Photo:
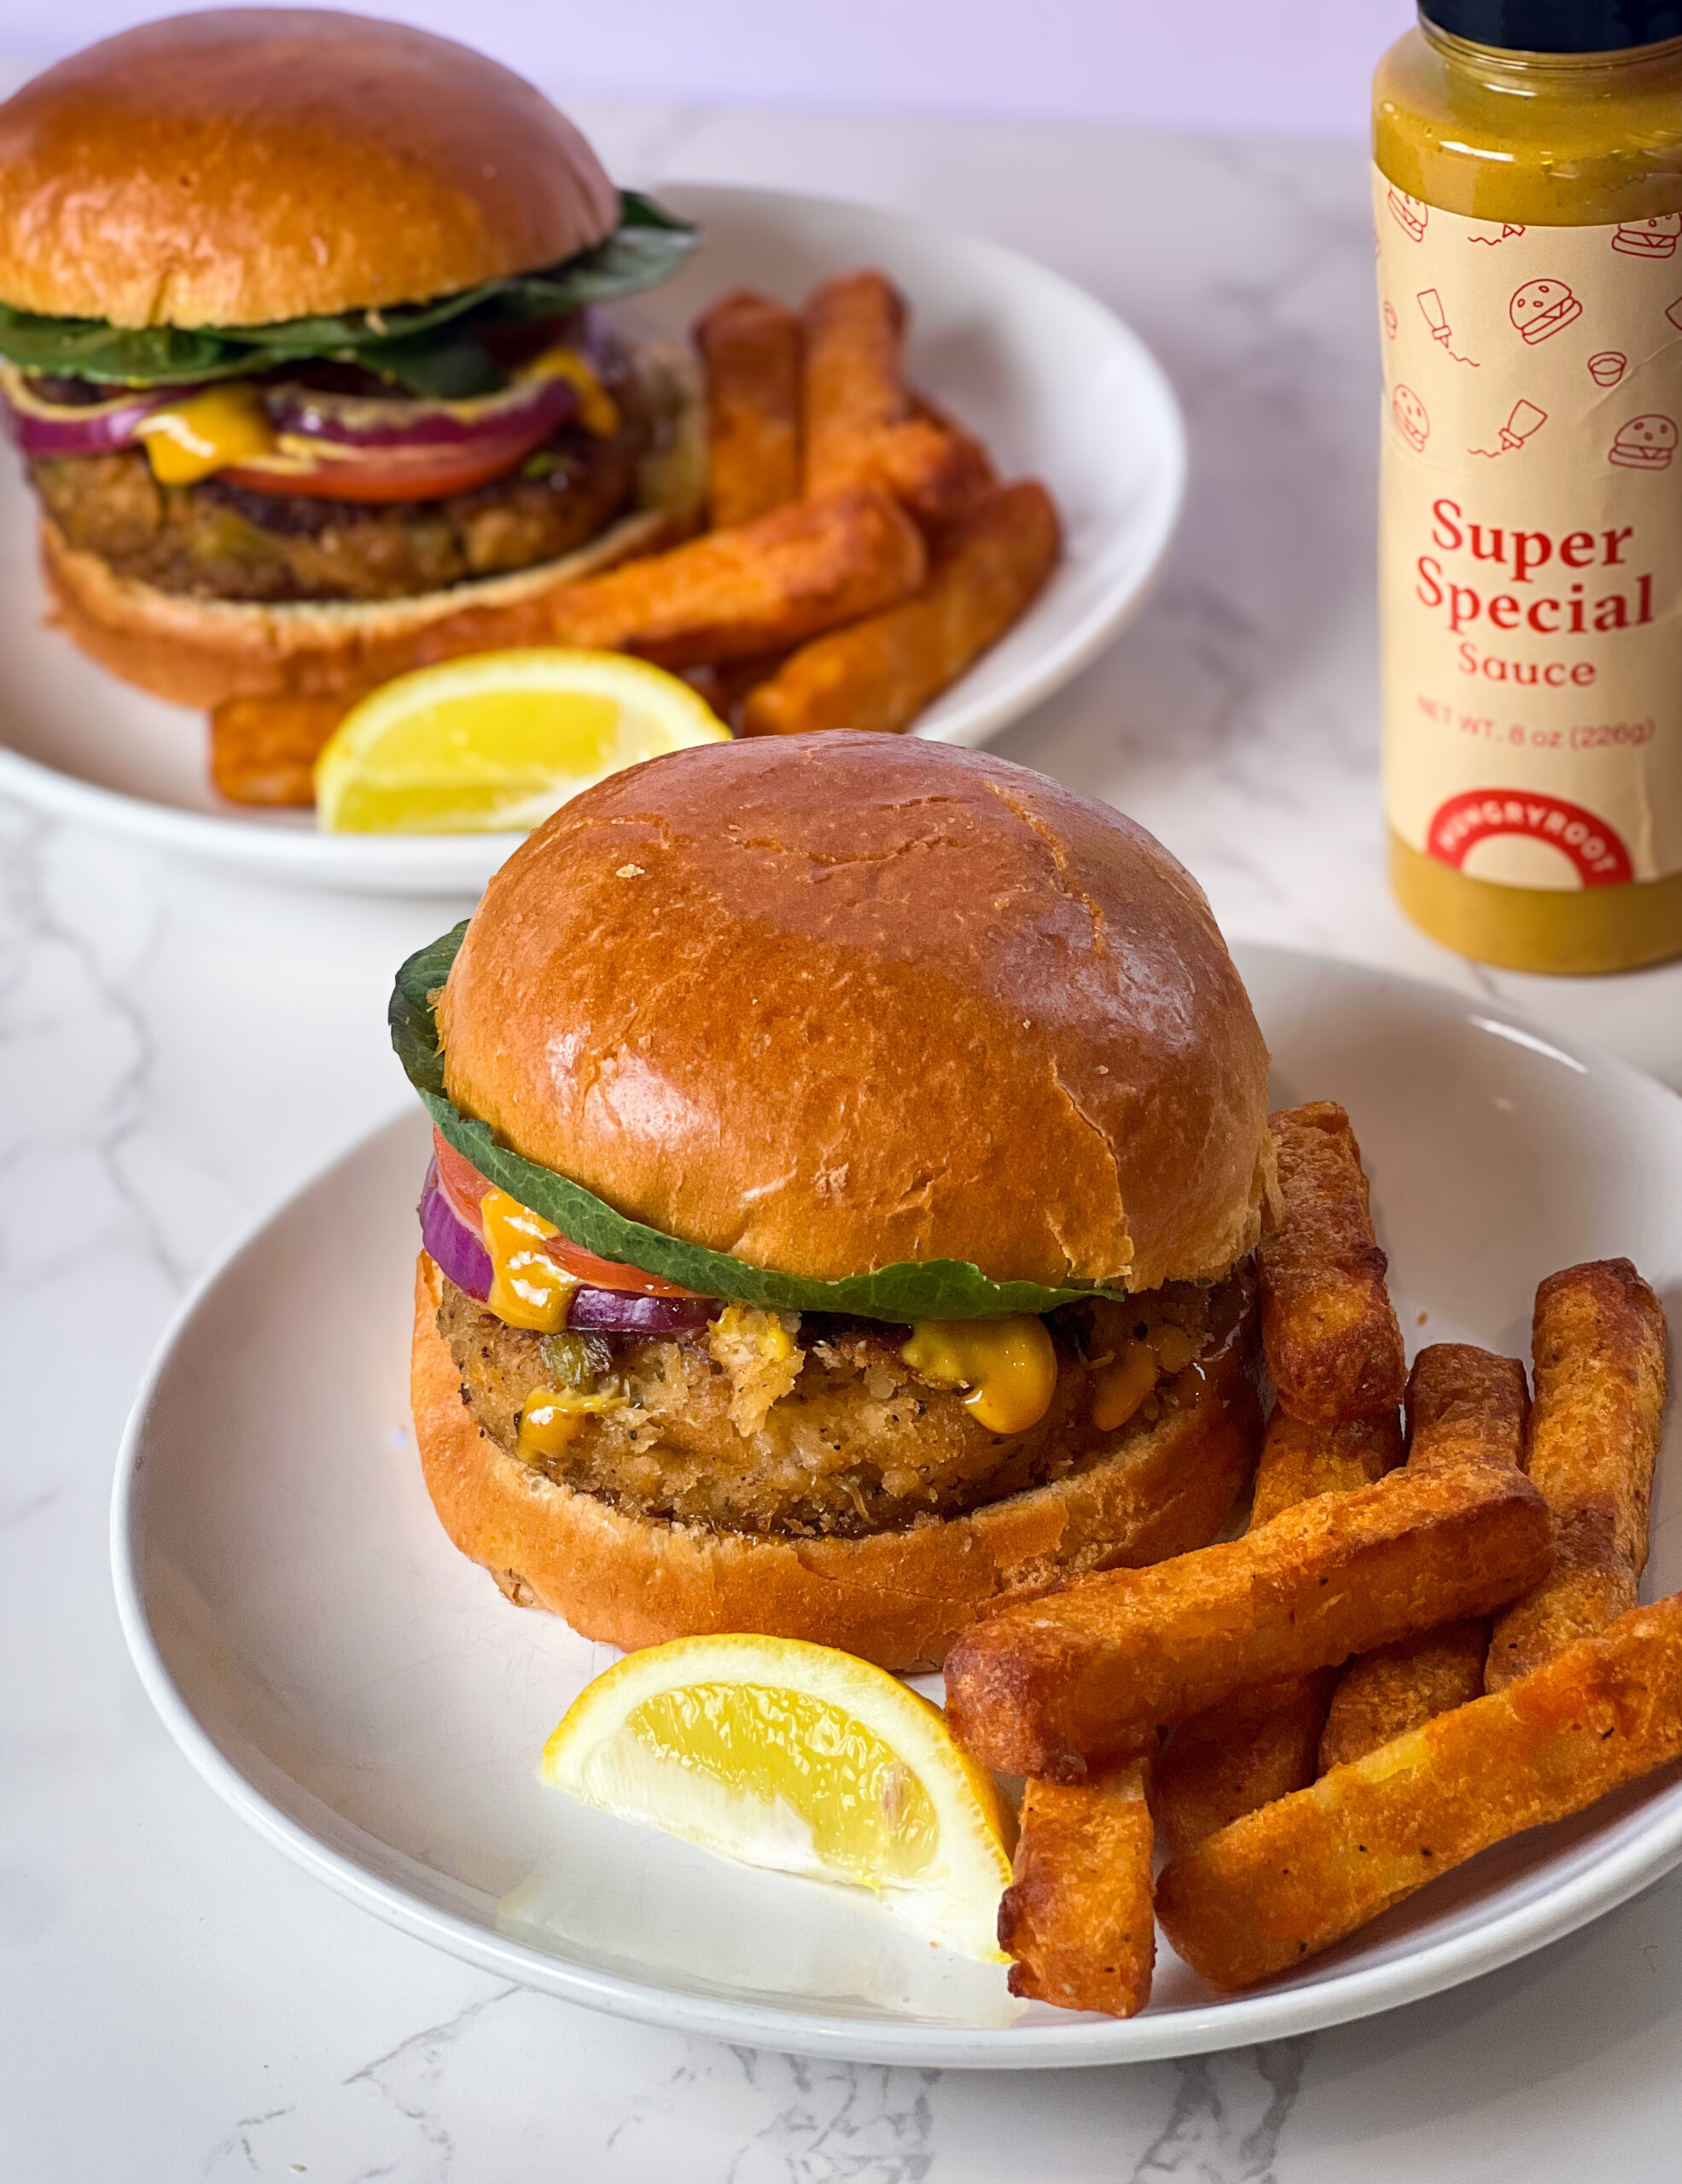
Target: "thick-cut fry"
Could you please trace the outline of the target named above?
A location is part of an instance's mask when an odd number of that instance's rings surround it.
[[[1347,1667],[1332,1698],[1319,1751],[1319,1771],[1355,1758],[1446,1711],[1482,1696],[1489,1625],[1484,1618],[1459,1620],[1362,1655]],[[1408,1381],[1409,1469],[1417,1472],[1457,1464],[1483,1463],[1516,1468],[1522,1464],[1528,1400],[1522,1364],[1470,1345],[1431,1345],[1417,1357]]]
[[[1248,1687],[1179,1726],[1159,1765],[1156,1809],[1159,1825],[1173,1854],[1179,1855],[1246,1812],[1305,1786],[1315,1777],[1320,1738],[1336,1672],[1328,1668],[1302,1677]],[[1269,1421],[1254,1495],[1249,1528],[1252,1531],[1294,1505],[1320,1493],[1352,1491],[1376,1479],[1401,1461],[1403,1443],[1397,1414],[1331,1428],[1303,1425],[1276,1406]]]
[[[1598,1637],[1580,1641],[1501,1691],[1452,1711],[1228,1827],[1166,1868],[1157,1883],[1156,1913],[1179,1954],[1218,1986],[1234,1990],[1300,1964],[1494,1842],[1580,1811],[1611,1791],[1682,1755],[1682,1594],[1627,1613]]]
[[[1015,1960],[1008,1978],[1011,1993],[1071,2008],[1131,2017],[1148,2001],[1155,1960],[1155,1927],[1151,1882],[1154,1833],[1149,1804],[1149,1757],[1135,1756],[1078,1787],[1030,1780],[1025,1791],[1013,1884],[1002,1898],[998,1917],[998,1943]]]
[[[1490,1618],[1481,1617],[1461,1620],[1363,1654],[1347,1669],[1332,1694],[1318,1747],[1318,1773],[1355,1759],[1446,1711],[1483,1696],[1485,1658],[1489,1641]]]
[[[967,464],[984,487],[992,487],[998,483],[998,474],[987,446],[952,415],[914,389],[910,398],[912,419],[934,424],[947,434],[965,443]]]
[[[1244,1687],[1179,1726],[1159,1766],[1156,1808],[1159,1826],[1171,1854],[1178,1856],[1248,1812],[1304,1786],[1314,1779],[1321,1736],[1336,1671],[1324,1668],[1307,1676]]]
[[[705,369],[707,392],[709,517],[715,529],[743,525],[799,497],[802,487],[800,421],[803,335],[800,317],[789,308],[749,291],[736,291],[718,301],[695,326],[695,340]]]
[[[951,528],[935,557],[928,586],[911,600],[808,644],[751,694],[742,711],[743,730],[748,735],[792,734],[825,728],[902,731],[938,693],[947,687],[1014,623],[1043,585],[1057,556],[1059,535],[1056,508],[1043,487],[1030,479],[999,490],[975,513]]]
[[[1402,1398],[1405,1357],[1400,1332],[1385,1287],[1386,1258],[1374,1238],[1359,1147],[1343,1108],[1325,1101],[1278,1112],[1269,1118],[1278,1153],[1282,1213],[1257,1251],[1265,1356],[1278,1399],[1288,1413],[1308,1422],[1330,1424],[1393,1410]]]
[[[939,527],[963,515],[987,495],[993,481],[991,463],[981,444],[911,392],[905,380],[904,342],[907,313],[903,299],[881,273],[864,270],[831,281],[815,291],[806,305],[804,405],[806,491],[822,495],[866,482],[885,485],[925,523]]]
[[[886,491],[866,485],[787,506],[738,529],[712,532],[667,553],[641,560],[557,592],[550,603],[548,642],[634,653],[671,668],[730,661],[788,649],[825,629],[874,613],[918,590],[927,572],[926,554],[916,526]]]
[[[1522,1468],[1529,1398],[1522,1362],[1469,1345],[1438,1344],[1419,1352],[1409,1377],[1406,1399],[1409,1468],[1414,1472],[1470,1462]]]
[[[1400,1413],[1396,1410],[1330,1426],[1310,1425],[1293,1418],[1277,1404],[1271,1416],[1256,1477],[1249,1527],[1254,1529],[1302,1501],[1325,1492],[1347,1492],[1374,1482],[1402,1462],[1403,1445]]]
[[[1438,1344],[1420,1351],[1410,1374],[1406,1400],[1409,1469],[1417,1472],[1472,1462],[1522,1468],[1529,1398],[1522,1362],[1470,1345]]]
[[[875,481],[888,486],[921,521],[938,531],[966,515],[992,491],[994,483],[992,464],[978,441],[922,416],[886,428],[861,444],[853,475],[857,482]]]
[[[953,1733],[974,1755],[1007,1773],[1079,1780],[1089,1761],[1137,1746],[1152,1728],[1184,1720],[1249,1683],[1305,1674],[1446,1619],[1491,1612],[1536,1583],[1551,1562],[1551,1526],[1545,1501],[1522,1473],[1477,1464],[1389,1475],[1358,1491],[1309,1500],[1237,1542],[1210,1546],[1144,1569],[1115,1571],[1079,1578],[1056,1594],[1004,1606],[962,1635],[946,1664],[947,1715]]]
[[[904,339],[907,313],[904,299],[882,274],[864,269],[831,279],[815,290],[806,304],[804,410],[806,490],[809,496],[827,494],[858,481],[863,452],[878,433],[904,422],[911,415],[911,400],[905,377]]]
[[[1600,1629],[1633,1605],[1647,1554],[1650,1489],[1666,1390],[1665,1321],[1659,1300],[1628,1259],[1615,1259],[1573,1266],[1547,1278],[1537,1292],[1533,1333],[1535,1405],[1531,1417],[1528,1468],[1555,1513],[1558,1548],[1553,1570],[1536,1591],[1509,1609],[1496,1623],[1485,1674],[1492,1692],[1539,1665],[1559,1648]]]
[[[746,700],[752,692],[777,673],[787,655],[774,655],[702,666],[686,671],[684,678],[717,715],[741,734],[741,713]]]
[[[288,807],[307,806],[314,803],[313,764],[335,728],[355,701],[355,693],[338,697],[248,697],[230,699],[214,709],[210,720],[210,769],[214,786],[226,798],[244,804]]]
[[[882,455],[882,477],[921,520],[939,530],[985,501],[1000,482],[990,453],[980,439],[923,396],[911,393],[911,418],[905,426],[889,429]]]

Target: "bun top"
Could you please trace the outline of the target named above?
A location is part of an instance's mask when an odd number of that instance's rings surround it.
[[[615,774],[559,810],[492,879],[438,1006],[449,1095],[524,1157],[574,1178],[631,1218],[761,1267],[828,1281],[919,1258],[969,1260],[992,1279],[1151,1287],[1167,1279],[1213,1280],[1254,1244],[1272,1172],[1265,1048],[1246,994],[1199,887],[1150,835],[1110,809],[998,759],[915,740],[835,732],[702,746]]]
[[[317,9],[242,9],[173,17],[104,40],[32,79],[0,107],[0,300],[44,315],[100,318],[121,326],[239,326],[420,301],[556,263],[603,239],[619,220],[619,196],[585,139],[534,88],[459,44],[394,24]]]

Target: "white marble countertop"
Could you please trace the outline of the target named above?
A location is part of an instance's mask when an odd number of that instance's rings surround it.
[[[197,1781],[149,1711],[122,1651],[106,1572],[106,1508],[113,1453],[140,1368],[182,1288],[248,1217],[406,1098],[384,1039],[383,1006],[394,963],[457,913],[434,901],[350,900],[246,886],[0,804],[0,1328],[10,1422],[0,1468],[0,2171],[28,2184],[246,2179],[521,2184],[557,2177],[695,2184],[990,2184],[990,2180],[1189,2179],[1222,2184],[1397,2183],[1644,2178],[1673,2172],[1682,2036],[1682,1873],[1528,1962],[1432,2001],[1336,2032],[1178,2064],[1027,2078],[847,2068],[714,2047],[604,2019],[489,1980],[340,1902],[261,1844]],[[1125,807],[1163,837],[1205,883],[1227,932],[1369,960],[1489,993],[1682,1083],[1682,968],[1589,984],[1493,977],[1446,956],[1406,926],[1384,894],[1376,788],[1371,587],[1376,376],[1364,154],[1358,149],[615,109],[582,116],[622,177],[754,181],[871,199],[987,232],[1044,258],[1117,305],[1158,350],[1189,412],[1195,475],[1187,526],[1158,598],[1110,655],[997,747]]]

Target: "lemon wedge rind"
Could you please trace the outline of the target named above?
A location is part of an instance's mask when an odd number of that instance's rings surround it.
[[[982,1961],[1004,1962],[995,1933],[999,1896],[1010,1882],[1012,1818],[991,1776],[954,1745],[940,1711],[887,1671],[839,1651],[800,1641],[744,1634],[681,1639],[629,1655],[581,1692],[544,1748],[543,1780],[616,1816],[652,1826],[742,1862],[870,1889],[925,1938]],[[804,1721],[809,1734],[803,1746],[789,1728]]]

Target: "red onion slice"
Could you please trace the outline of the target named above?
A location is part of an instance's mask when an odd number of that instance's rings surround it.
[[[572,1296],[566,1324],[569,1330],[654,1336],[678,1334],[704,1327],[718,1314],[719,1300],[690,1297],[651,1297],[591,1287],[579,1287]],[[489,1299],[494,1275],[493,1266],[480,1237],[463,1221],[445,1194],[435,1160],[429,1165],[418,1210],[425,1249],[454,1285],[482,1304]]]
[[[410,450],[483,445],[504,452],[510,465],[547,439],[580,407],[578,390],[562,378],[520,380],[500,393],[453,405],[408,397],[379,398],[337,395],[287,382],[264,390],[264,407],[278,433],[350,449]],[[54,404],[32,394],[20,375],[8,375],[3,415],[14,442],[26,456],[77,456],[114,451],[133,444],[137,427],[153,411],[202,390],[189,386],[126,391],[109,402],[84,406]]]
[[[195,390],[185,388],[165,388],[129,392],[111,402],[82,407],[50,404],[31,397],[15,385],[6,391],[5,415],[9,434],[22,454],[32,457],[88,455],[119,450],[132,443],[137,426],[155,409]]]
[[[504,439],[535,446],[577,412],[580,397],[570,383],[557,377],[519,381],[502,392],[460,404],[434,403],[418,398],[340,395],[286,382],[267,390],[265,408],[276,430],[284,435],[349,447],[397,449],[462,444]]]
[[[480,1238],[463,1224],[448,1202],[439,1185],[436,1162],[429,1163],[418,1211],[424,1247],[449,1280],[466,1293],[482,1303],[489,1298],[495,1270]]]
[[[719,1300],[702,1298],[649,1297],[605,1289],[581,1287],[573,1295],[567,1321],[569,1331],[631,1333],[647,1336],[673,1335],[698,1329],[716,1317],[720,1308]]]

